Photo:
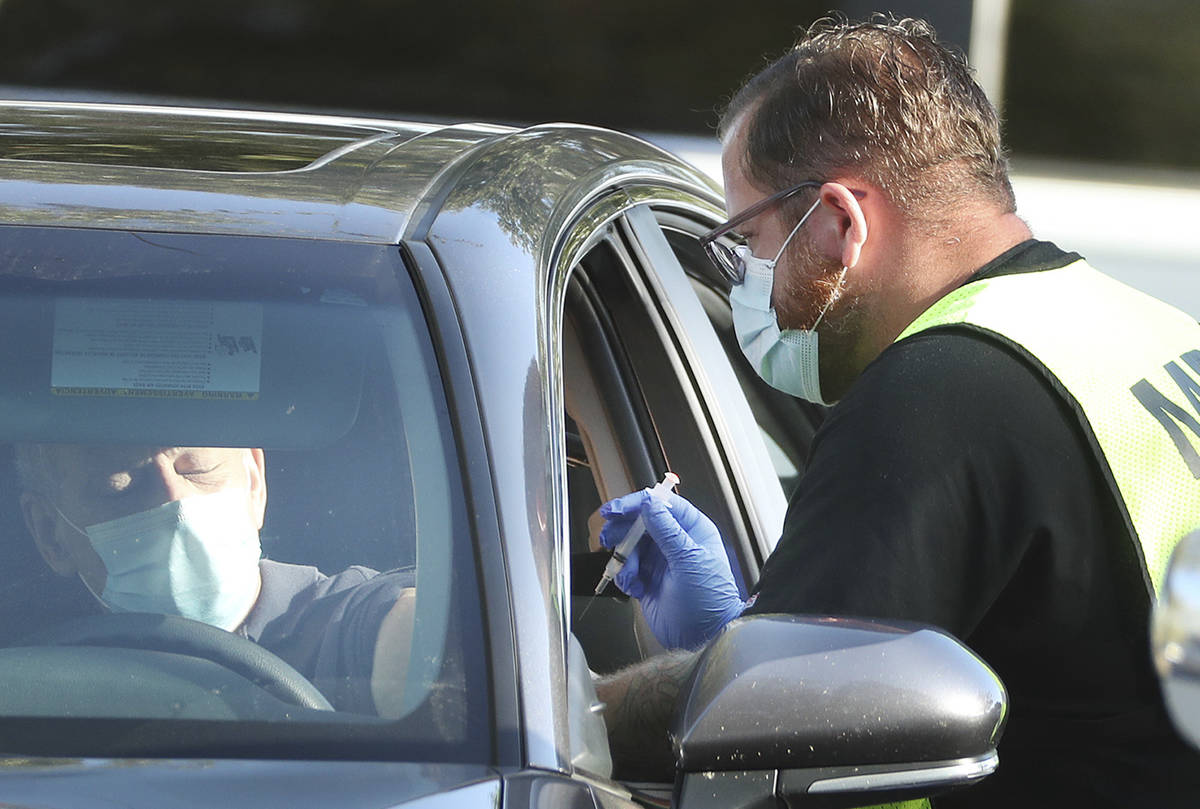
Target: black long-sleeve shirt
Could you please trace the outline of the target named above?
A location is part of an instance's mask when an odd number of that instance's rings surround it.
[[[980,785],[938,800],[938,805],[1002,806],[1200,806],[1200,757],[1180,740],[1166,717],[1150,657],[1148,634],[1150,606],[1135,547],[1072,408],[1027,361],[997,341],[965,332],[938,330],[914,336],[889,347],[869,365],[814,437],[807,469],[789,504],[782,538],[763,571],[753,612],[827,613],[931,622],[958,636],[996,670],[1009,690],[1012,711],[1000,747],[1000,769]],[[1079,258],[1044,242],[1029,241],[998,257],[972,278],[1056,268]]]

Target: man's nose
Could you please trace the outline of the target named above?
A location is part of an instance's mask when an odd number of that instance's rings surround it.
[[[173,462],[169,459],[156,459],[150,471],[148,487],[158,500],[160,504],[181,499],[193,493],[190,482],[185,476],[181,475],[175,470]]]

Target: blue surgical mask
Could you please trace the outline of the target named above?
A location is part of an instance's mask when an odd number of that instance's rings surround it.
[[[79,528],[59,512],[70,525],[85,534],[107,570],[107,581],[98,599],[113,612],[143,612],[178,615],[232,631],[240,625],[258,597],[261,581],[258,566],[261,550],[259,537],[248,510],[248,490],[234,487],[214,493],[188,497],[118,519]]]
[[[744,282],[732,288],[730,295],[735,333],[744,355],[764,381],[782,391],[817,404],[827,404],[821,396],[819,373],[817,327],[838,296],[847,270],[843,269],[838,281],[812,327],[808,329],[792,329],[781,331],[771,301],[775,266],[789,243],[818,205],[819,200],[803,216],[786,239],[773,260],[753,256],[748,246],[738,246],[735,251],[745,267]]]

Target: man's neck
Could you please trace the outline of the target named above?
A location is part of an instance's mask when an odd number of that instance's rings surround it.
[[[913,287],[906,309],[893,325],[895,332],[893,339],[932,304],[963,284],[981,267],[1007,251],[1033,237],[1030,229],[1014,212],[995,215],[982,214],[977,218],[969,216],[959,217],[957,223],[935,237],[924,241],[919,248],[924,255],[918,281]]]
[[[835,398],[840,398],[866,366],[895,341],[902,331],[935,302],[963,284],[977,270],[1001,254],[1032,237],[1029,227],[1014,214],[981,211],[954,217],[955,221],[932,227],[914,226],[890,246],[887,271],[877,275],[879,286],[869,292],[855,324],[858,337],[854,344],[839,344],[833,352],[850,360],[822,366],[822,382]],[[829,344],[839,339],[832,335]]]

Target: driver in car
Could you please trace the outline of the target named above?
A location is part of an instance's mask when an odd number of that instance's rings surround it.
[[[145,612],[180,616],[215,626],[252,640],[283,659],[311,680],[337,709],[398,717],[413,626],[414,588],[411,570],[383,573],[356,565],[329,577],[313,567],[263,560],[259,538],[267,503],[264,458],[262,449],[195,447],[145,447],[24,444],[15,447],[22,514],[43,559],[57,575],[78,578],[103,609],[113,612]]]

